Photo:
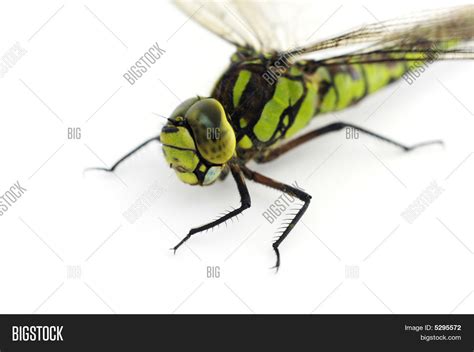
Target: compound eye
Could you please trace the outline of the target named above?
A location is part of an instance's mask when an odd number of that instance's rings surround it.
[[[184,116],[186,112],[195,102],[199,100],[198,96],[193,98],[191,98],[187,99],[178,105],[175,109],[170,116],[170,119],[174,119],[180,116]]]
[[[207,99],[202,99],[194,103],[187,111],[185,116],[191,128],[199,153],[208,161],[214,164],[224,164],[233,156],[236,144],[236,140],[234,130],[228,121],[223,107],[216,99],[209,98]]]

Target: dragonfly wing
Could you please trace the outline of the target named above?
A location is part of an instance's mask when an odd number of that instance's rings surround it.
[[[185,0],[173,0],[176,6],[192,19],[211,32],[237,47],[248,47],[260,51],[264,49],[263,40],[264,36],[262,28],[255,26],[258,21],[257,17],[259,12],[254,10],[258,8],[254,2],[247,2],[247,9],[238,1],[217,1],[197,0],[193,1]]]
[[[357,63],[365,63],[385,61],[410,61],[425,60],[433,55],[437,59],[459,59],[474,58],[474,4],[460,7],[431,11],[426,11],[410,17],[370,24],[336,37],[314,43],[287,52],[292,55],[301,55],[318,52],[336,48],[349,49],[348,53],[319,60],[321,63],[328,64]]]
[[[257,49],[258,47],[258,40],[252,32],[245,28],[238,18],[234,17],[232,10],[228,10],[227,5],[223,2],[196,0],[198,1],[175,0],[174,2],[177,7],[193,20],[211,32],[230,43],[238,47],[244,47],[248,46]]]
[[[246,24],[259,40],[260,48],[261,52],[270,52],[276,50],[278,47],[278,40],[275,34],[276,34],[275,27],[272,28],[271,18],[276,18],[276,14],[271,11],[275,9],[275,7],[271,6],[268,0],[263,2],[243,0],[234,0],[233,3],[239,16]]]
[[[174,0],[175,5],[193,20],[208,30],[235,46],[251,48],[258,52],[271,53],[287,50],[295,45],[291,41],[291,32],[285,25],[289,22],[282,19],[290,12],[296,13],[299,8],[293,4],[281,4],[271,0],[190,0]]]
[[[298,18],[291,15],[302,11],[296,4],[290,3],[286,8],[282,3],[269,0],[174,0],[175,4],[191,18],[207,29],[233,45],[266,53],[280,52],[290,57],[294,57],[317,53],[322,57],[316,61],[323,64],[365,63],[387,61],[423,61],[433,56],[437,59],[463,59],[474,58],[474,4],[438,10],[425,11],[402,18],[369,24],[334,37],[305,45],[296,45],[291,39],[292,27],[299,25]],[[336,56],[332,49],[341,49],[344,53]]]

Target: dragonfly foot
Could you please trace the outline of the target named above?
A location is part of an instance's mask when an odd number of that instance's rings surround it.
[[[412,151],[421,147],[438,144],[438,145],[445,146],[444,141],[440,140],[435,140],[431,141],[428,141],[416,144],[412,146],[408,147],[404,147],[404,149],[407,153],[408,152]]]
[[[276,255],[276,262],[274,266],[270,269],[275,269],[275,273],[279,273],[278,272],[280,265],[280,254],[277,246],[274,243],[273,248]]]
[[[89,167],[91,168],[87,168],[82,172],[93,171],[98,171],[113,172],[114,170],[110,168],[94,167]]]
[[[174,254],[176,254],[176,252],[181,245],[182,245],[192,236],[189,234],[181,240],[175,247],[174,247],[170,249],[174,251]]]

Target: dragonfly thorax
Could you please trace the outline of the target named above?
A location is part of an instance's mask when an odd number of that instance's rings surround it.
[[[234,131],[221,104],[216,99],[196,97],[186,100],[176,108],[161,132],[160,139],[163,145],[163,150],[165,157],[171,168],[175,170],[178,176],[183,182],[193,185],[207,185],[212,183],[218,178],[226,163],[234,156],[236,145],[236,139]]]

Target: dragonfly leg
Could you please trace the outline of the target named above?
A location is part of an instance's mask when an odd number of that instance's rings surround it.
[[[310,140],[330,132],[338,131],[344,128],[352,128],[366,134],[392,144],[403,149],[404,151],[408,152],[420,147],[435,144],[444,144],[441,140],[428,141],[409,146],[400,143],[396,141],[358,126],[349,123],[341,122],[337,122],[309,132],[284,144],[258,156],[255,160],[260,163],[268,162],[273,160],[292,149]]]
[[[270,187],[295,197],[304,202],[303,206],[298,211],[294,217],[281,234],[273,244],[273,248],[276,255],[276,263],[274,267],[278,271],[280,264],[280,259],[279,246],[285,239],[301,218],[307,209],[310,203],[312,197],[307,193],[297,188],[291,186],[272,179],[261,174],[251,170],[245,166],[241,166],[242,170],[247,178],[253,181]]]
[[[153,141],[160,141],[159,136],[158,137],[154,137],[147,140],[138,146],[118,160],[113,166],[109,168],[97,167],[91,168],[87,168],[86,171],[89,170],[99,170],[108,172],[112,172],[124,161],[139,150]]]
[[[240,168],[237,164],[229,163],[230,170],[235,181],[240,195],[241,201],[241,205],[240,207],[229,212],[216,220],[201,226],[191,229],[187,235],[173,248],[174,252],[183,244],[193,235],[200,232],[210,229],[236,216],[241,213],[246,209],[250,208],[251,204],[251,200],[249,192],[247,187],[245,183],[244,177]]]

